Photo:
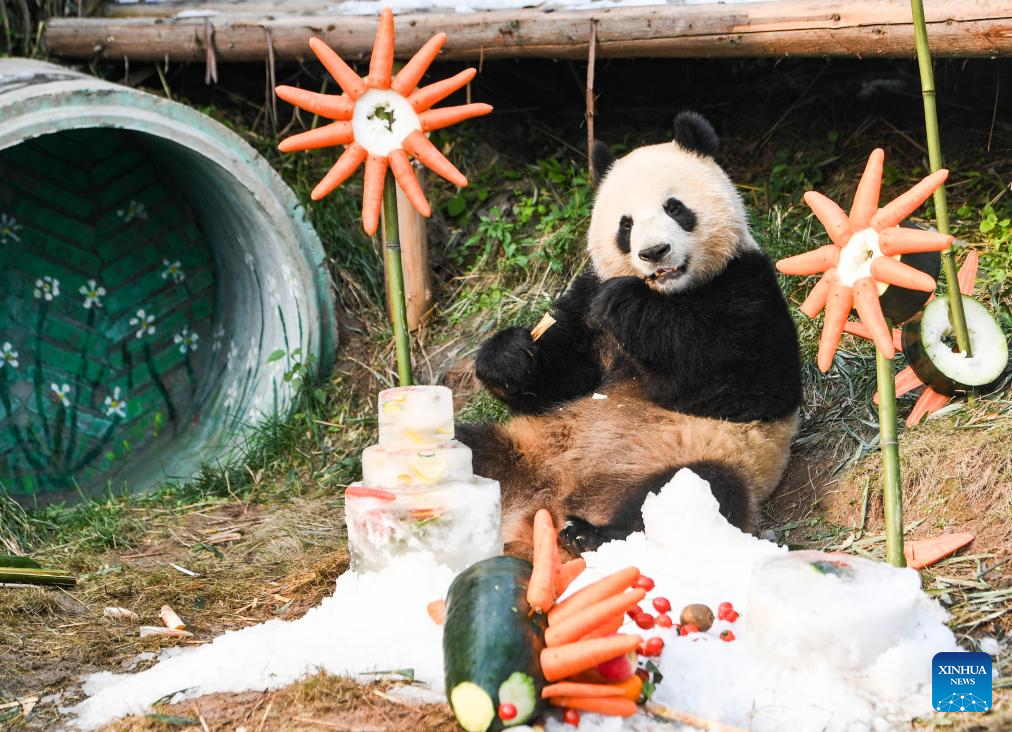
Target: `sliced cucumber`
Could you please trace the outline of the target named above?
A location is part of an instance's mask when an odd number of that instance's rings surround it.
[[[953,335],[949,315],[949,303],[947,298],[939,298],[930,303],[923,312],[904,326],[902,340],[904,354],[917,376],[927,385],[937,392],[949,396],[987,386],[999,379],[1008,363],[1008,345],[1000,328],[987,309],[970,297],[962,297],[973,357],[967,358],[965,354],[953,350]]]
[[[502,722],[505,727],[511,727],[525,722],[531,718],[538,705],[538,692],[534,680],[528,674],[518,671],[511,674],[499,687],[498,694],[500,704],[507,703],[513,704],[516,710],[516,716],[511,720]]]
[[[465,681],[454,687],[450,693],[449,700],[457,721],[466,732],[485,732],[492,724],[496,715],[494,704],[488,693],[482,688],[473,682]]]

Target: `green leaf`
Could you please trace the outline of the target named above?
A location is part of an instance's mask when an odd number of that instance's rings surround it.
[[[273,363],[279,360],[285,356],[285,351],[282,349],[276,349],[268,356],[267,363]]]
[[[316,388],[313,393],[316,400],[320,403],[324,403],[326,400],[326,394],[324,390],[320,388]]]
[[[463,195],[458,195],[453,197],[448,201],[446,206],[447,214],[452,217],[455,217],[463,213],[466,208],[466,201]]]

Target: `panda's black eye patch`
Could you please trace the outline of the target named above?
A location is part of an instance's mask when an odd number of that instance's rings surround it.
[[[667,214],[686,231],[690,232],[695,229],[697,222],[696,216],[691,210],[687,208],[683,202],[676,198],[670,197],[664,202],[664,209]]]
[[[626,215],[621,217],[616,240],[618,248],[624,253],[629,253],[631,249],[631,243],[630,239],[633,222],[632,218]]]

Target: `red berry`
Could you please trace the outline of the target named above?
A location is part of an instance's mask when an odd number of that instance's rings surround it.
[[[655,620],[655,624],[660,627],[669,628],[673,626],[673,622],[671,618],[666,614],[662,612],[657,616]]]
[[[649,656],[659,656],[663,650],[664,642],[660,637],[652,637],[645,642],[645,651],[644,655]]]
[[[661,597],[657,597],[652,600],[653,607],[660,613],[668,613],[671,609],[671,604],[668,599]]]
[[[578,711],[574,709],[566,709],[563,715],[563,721],[567,724],[575,726],[579,726],[580,722],[580,715]]]
[[[498,715],[502,720],[507,721],[514,719],[517,714],[516,706],[508,702],[504,702],[499,705],[498,711]]]
[[[720,633],[720,639],[726,642],[730,642],[735,640],[735,634],[730,630],[725,630]]]
[[[732,609],[725,612],[719,619],[723,620],[730,623],[734,623],[739,618],[739,614],[734,610]]]
[[[655,620],[653,616],[644,612],[636,616],[635,621],[638,626],[643,629],[650,629],[654,627]]]
[[[718,616],[722,615],[729,610],[733,610],[733,605],[729,602],[723,602],[718,605]]]
[[[698,633],[700,629],[696,626],[691,624],[682,624],[679,629],[679,633],[682,637],[691,633]]]
[[[630,619],[635,620],[643,611],[637,604],[627,611],[627,614]]]
[[[650,577],[643,575],[641,575],[636,582],[635,586],[649,592],[653,590],[655,585],[654,581]]]

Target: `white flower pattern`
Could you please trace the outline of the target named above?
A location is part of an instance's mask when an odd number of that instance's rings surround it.
[[[171,261],[167,259],[163,259],[163,264],[165,268],[161,274],[162,279],[167,280],[171,278],[175,284],[182,283],[186,277],[179,260]]]
[[[48,302],[50,302],[60,295],[59,280],[51,276],[47,275],[42,278],[35,281],[34,297],[38,299],[43,299]]]
[[[126,399],[121,398],[121,391],[120,387],[115,387],[111,396],[107,396],[104,401],[107,416],[117,416],[121,418],[126,418],[126,408],[128,403]]]
[[[98,285],[96,280],[90,278],[87,283],[79,288],[79,293],[84,296],[83,307],[90,310],[93,306],[96,308],[102,308],[101,298],[106,295],[106,289]]]
[[[0,214],[0,244],[5,245],[12,242],[17,243],[21,240],[17,232],[22,228],[13,217],[11,217],[6,214]]]
[[[232,383],[226,393],[226,397],[223,403],[224,408],[229,408],[235,405],[238,397],[238,383]]]
[[[182,331],[174,335],[173,342],[179,346],[179,351],[183,354],[190,352],[196,351],[198,347],[199,335],[192,331],[190,331],[188,326],[184,326]]]
[[[128,223],[135,219],[147,219],[147,213],[145,204],[132,199],[125,209],[120,209],[116,212],[119,217]]]
[[[137,339],[141,339],[145,334],[152,335],[157,331],[154,325],[156,319],[154,313],[147,313],[145,309],[139,309],[134,317],[130,319],[129,324],[137,329],[135,335]]]
[[[68,397],[71,389],[69,385],[65,383],[61,385],[52,382],[51,386],[51,390],[54,394],[56,400],[60,402],[64,408],[70,407],[71,403]]]
[[[13,344],[9,342],[4,342],[0,351],[0,368],[7,366],[13,369],[19,367],[19,355],[18,351],[14,350]]]

